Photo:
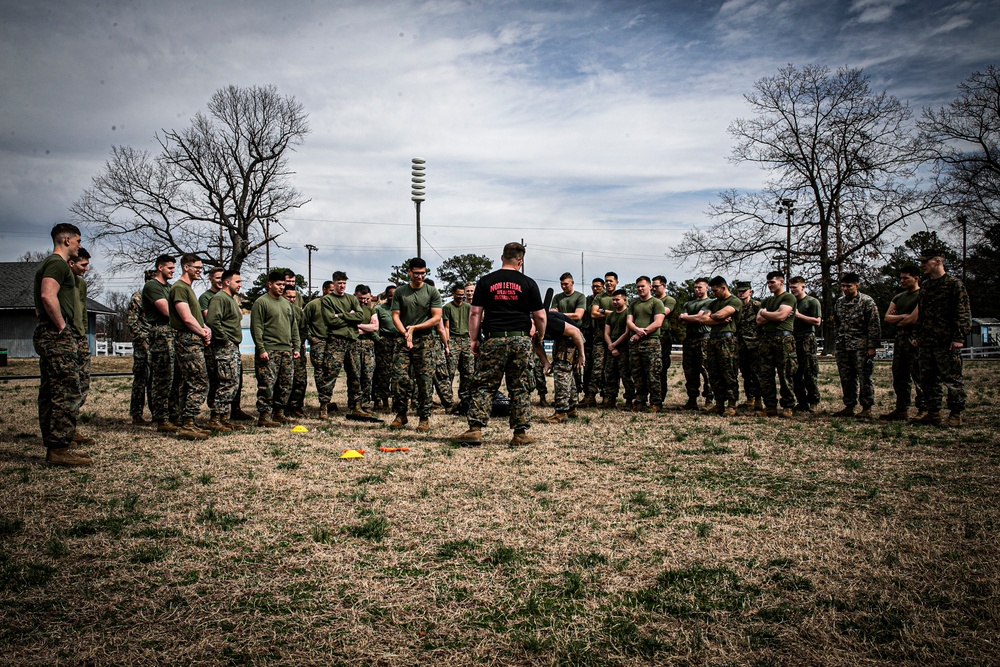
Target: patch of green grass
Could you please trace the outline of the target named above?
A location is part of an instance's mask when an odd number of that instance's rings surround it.
[[[843,467],[848,470],[861,470],[864,466],[862,461],[857,459],[851,458],[845,458],[842,462]]]
[[[545,492],[549,491],[549,487],[548,483],[544,482],[538,482],[533,485],[532,490],[536,492]]]
[[[212,475],[207,472],[203,472],[199,477],[199,482],[203,485],[210,485],[212,482]]]
[[[603,565],[607,563],[607,559],[604,555],[594,552],[587,552],[585,553],[577,554],[570,560],[571,564],[586,569],[592,568],[598,565]]]
[[[69,550],[63,541],[54,536],[48,539],[45,544],[45,551],[51,558],[59,558],[68,554]]]
[[[381,542],[387,533],[389,525],[387,519],[382,515],[376,514],[369,517],[360,524],[345,526],[343,530],[350,536],[360,539],[364,539],[375,542]]]
[[[147,564],[160,561],[164,559],[168,552],[165,548],[155,545],[141,547],[133,551],[129,559],[131,563],[140,564]]]
[[[380,484],[386,482],[386,477],[380,473],[374,473],[359,477],[356,481],[356,485],[367,485]]]
[[[283,461],[278,463],[275,467],[276,470],[292,471],[298,469],[301,464],[297,461]]]
[[[163,539],[179,537],[183,534],[180,528],[174,527],[165,527],[145,526],[131,533],[132,537],[154,539]]]
[[[502,566],[514,564],[523,558],[517,550],[498,542],[488,551],[484,563],[494,566]]]
[[[436,553],[438,558],[444,560],[448,560],[460,555],[467,555],[476,549],[478,545],[475,541],[468,539],[452,541],[445,542],[438,546]]]
[[[0,538],[11,536],[21,531],[23,527],[23,521],[21,518],[4,516],[0,518]]]
[[[698,537],[704,539],[708,537],[711,530],[711,524],[704,522],[698,522],[695,526],[696,533]]]
[[[325,527],[319,526],[312,527],[311,533],[312,539],[316,542],[322,544],[330,544],[335,542],[334,532]]]
[[[697,564],[685,568],[665,570],[658,575],[654,583],[624,596],[623,602],[627,605],[680,618],[706,618],[713,612],[735,612],[744,608],[749,601],[759,596],[759,591],[755,588],[744,585],[731,569],[724,567],[707,567]]]
[[[222,530],[228,530],[246,522],[246,518],[242,517],[233,513],[216,511],[214,502],[208,502],[196,516],[196,521],[214,526]]]
[[[0,551],[0,590],[10,590],[16,592],[29,588],[44,586],[55,572],[55,567],[44,563],[26,562],[14,562],[5,554]]]

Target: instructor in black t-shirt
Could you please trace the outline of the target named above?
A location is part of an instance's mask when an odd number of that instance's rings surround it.
[[[504,247],[501,269],[485,276],[478,281],[473,298],[469,326],[471,348],[478,361],[472,385],[472,402],[468,415],[468,431],[452,439],[465,445],[476,446],[482,443],[482,428],[488,424],[493,397],[505,377],[511,404],[510,427],[515,431],[510,446],[528,445],[534,440],[526,433],[530,425],[530,388],[533,384],[530,360],[532,345],[529,335],[533,322],[540,341],[546,327],[546,313],[535,281],[521,273],[525,248],[521,243],[511,242]],[[479,342],[480,332],[484,340]]]

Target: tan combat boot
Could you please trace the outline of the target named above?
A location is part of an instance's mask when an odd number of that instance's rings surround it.
[[[482,433],[480,428],[474,427],[470,427],[467,431],[457,436],[452,437],[451,440],[454,442],[464,446],[478,446],[482,444]]]
[[[731,400],[725,408],[722,414],[727,417],[731,417],[737,415],[737,401]]]
[[[959,428],[963,426],[962,412],[952,410],[950,413],[945,425],[950,428]]]
[[[291,422],[292,420],[284,416],[283,411],[281,408],[273,410],[273,420],[281,424],[286,424]]]
[[[420,433],[426,433],[430,431],[430,425],[428,419],[420,419],[416,428],[416,431]]]
[[[233,432],[232,429],[225,425],[221,420],[220,416],[213,414],[210,420],[206,423],[206,427],[211,431],[215,431],[223,433]]]
[[[523,430],[515,430],[509,445],[513,447],[530,445],[534,442],[534,438],[529,435]]]
[[[161,419],[156,421],[156,431],[166,433],[174,433],[178,431],[178,427],[168,420],[166,419]]]
[[[190,440],[207,440],[209,435],[194,425],[193,419],[184,419],[176,434],[180,438]]]
[[[567,413],[563,412],[554,412],[553,414],[545,418],[544,417],[544,421],[551,424],[559,424],[567,421],[568,417]]]
[[[92,460],[84,454],[80,452],[74,451],[67,447],[63,448],[58,448],[48,449],[46,453],[46,462],[48,465],[68,467],[88,466],[92,464]]]
[[[257,426],[271,428],[281,426],[280,423],[272,420],[269,412],[260,412],[257,422]]]
[[[389,428],[397,430],[401,429],[408,423],[407,414],[405,413],[401,413],[396,415],[395,419],[390,423]]]
[[[245,430],[245,427],[243,425],[232,422],[228,416],[223,415],[220,419],[220,423],[230,430],[232,432]]]

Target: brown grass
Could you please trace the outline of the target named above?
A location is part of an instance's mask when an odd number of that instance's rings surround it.
[[[429,436],[336,419],[327,425],[307,419],[308,435],[265,429],[190,444],[126,424],[129,378],[95,379],[81,429],[99,440],[92,469],[45,468],[35,417],[37,383],[0,380],[0,661],[19,665],[176,663],[324,665],[499,664],[645,665],[658,664],[997,665],[1000,606],[998,467],[1000,365],[970,362],[968,427],[955,431],[817,417],[809,420],[724,419],[671,411],[656,416],[581,410],[582,418],[556,427],[535,421],[535,446],[511,450],[505,421],[490,423],[482,449],[456,449],[446,438],[465,429],[464,421],[435,412]],[[825,411],[840,409],[832,364],[823,364]],[[888,367],[878,365],[878,405],[890,409]],[[128,361],[99,359],[93,371],[128,369]],[[668,403],[682,401],[678,368],[674,368]],[[365,448],[362,460],[340,461],[343,448]],[[243,407],[252,408],[254,380],[248,375]],[[409,453],[381,454],[378,447],[409,446]]]

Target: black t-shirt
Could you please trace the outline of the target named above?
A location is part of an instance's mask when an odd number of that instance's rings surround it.
[[[523,331],[527,334],[531,328],[531,313],[544,308],[537,284],[534,280],[513,269],[500,269],[481,278],[477,283],[472,305],[484,308],[484,316],[481,331],[487,333],[506,331]]]
[[[567,325],[573,326],[579,328],[578,324],[563,313],[554,311],[550,311],[546,313],[547,318],[544,339],[551,340],[558,340],[564,336]]]

